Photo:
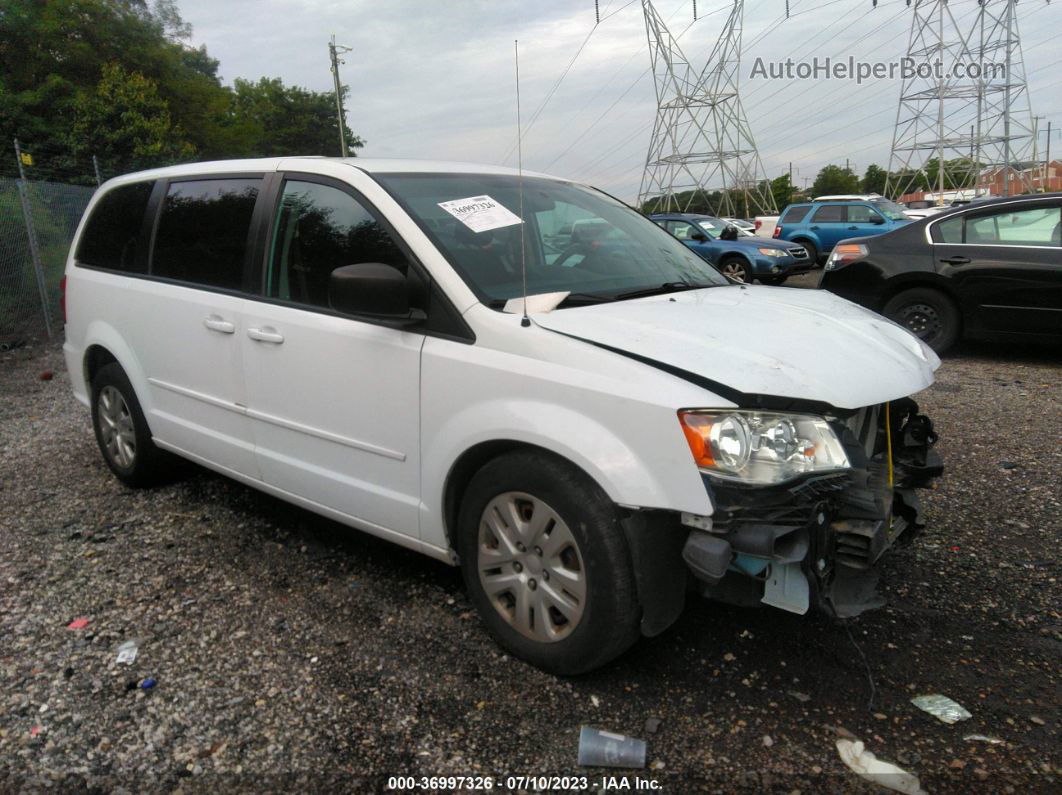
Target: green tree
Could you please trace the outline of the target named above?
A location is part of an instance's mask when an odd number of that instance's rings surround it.
[[[234,82],[234,95],[230,110],[232,123],[243,126],[249,132],[250,140],[246,142],[248,153],[257,156],[292,155],[338,155],[340,151],[338,124],[333,92],[314,92],[298,86],[285,86],[280,78],[262,78],[256,82],[237,78]],[[344,124],[344,132],[350,152],[364,145],[362,140],[350,132]]]
[[[786,173],[770,181],[770,187],[776,206],[779,211],[783,210],[791,201],[793,190],[789,173]]]
[[[886,183],[887,171],[874,164],[870,164],[867,169],[862,180],[862,189],[864,193],[875,193],[884,195]]]
[[[74,120],[70,130],[69,147],[73,155],[98,156],[102,167],[109,172],[120,168],[139,169],[192,159],[196,150],[187,140],[179,126],[173,123],[167,102],[159,96],[156,82],[137,72],[128,72],[117,63],[103,66],[103,74],[94,93],[80,95],[74,103]]]
[[[859,179],[849,168],[831,164],[824,167],[818,174],[812,187],[812,196],[824,195],[851,194],[859,191]]]

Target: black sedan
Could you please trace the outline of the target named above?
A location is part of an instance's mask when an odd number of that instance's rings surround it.
[[[820,287],[883,314],[912,331],[939,353],[961,338],[1062,340],[1062,192],[1002,198],[969,205],[928,217],[880,236],[848,239],[837,244],[827,261]]]

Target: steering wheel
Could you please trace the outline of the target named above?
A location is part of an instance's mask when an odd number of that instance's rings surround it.
[[[558,256],[556,260],[552,263],[551,267],[562,267],[564,262],[574,256],[579,255],[587,256],[589,252],[589,247],[587,243],[580,242],[571,244],[564,249]]]

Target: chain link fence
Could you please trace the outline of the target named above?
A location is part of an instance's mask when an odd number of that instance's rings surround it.
[[[95,190],[94,186],[61,181],[64,177],[74,182],[68,175],[48,172],[35,173],[37,163],[31,155],[24,158],[16,143],[16,154],[22,167],[23,178],[0,177],[0,348],[13,347],[29,339],[59,339],[62,335],[62,317],[60,305],[60,285],[70,244],[82,214]],[[39,175],[50,179],[35,179]]]

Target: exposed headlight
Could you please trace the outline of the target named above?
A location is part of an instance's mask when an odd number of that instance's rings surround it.
[[[825,270],[835,270],[865,257],[869,254],[866,246],[861,244],[839,244],[834,248],[829,257],[825,266]]]
[[[708,474],[725,479],[763,485],[784,482],[804,473],[848,469],[850,464],[839,439],[826,421],[819,416],[740,410],[731,411],[685,410],[677,414],[697,466]]]
[[[788,252],[783,249],[760,247],[758,250],[760,254],[770,257],[783,257],[788,256]]]

